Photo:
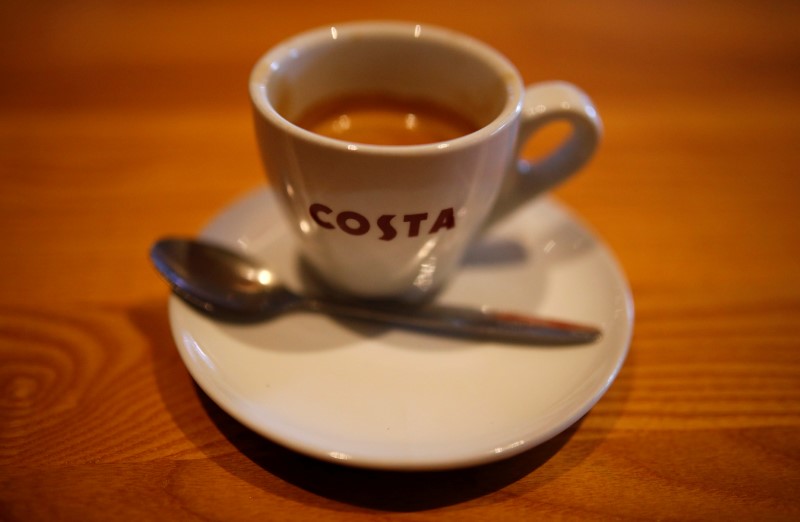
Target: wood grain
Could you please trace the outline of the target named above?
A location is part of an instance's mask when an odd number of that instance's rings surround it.
[[[118,1],[36,2],[9,0],[0,5],[0,274],[0,519],[5,520],[438,520],[625,519],[800,520],[800,206],[800,96],[800,5],[796,2],[528,2],[507,0],[466,4],[445,0],[377,4],[358,0],[324,3]],[[593,95],[607,129],[601,152],[581,176],[556,191],[613,248],[630,280],[636,303],[636,329],[629,359],[608,393],[584,419],[555,439],[517,458],[474,469],[424,474],[403,474],[342,468],[301,457],[257,436],[226,415],[193,384],[174,349],[166,314],[167,292],[145,257],[151,241],[164,233],[196,233],[220,208],[265,182],[252,134],[246,87],[248,70],[262,52],[289,35],[317,25],[366,18],[404,19],[444,25],[474,35],[508,55],[529,82],[557,78],[576,82]]]

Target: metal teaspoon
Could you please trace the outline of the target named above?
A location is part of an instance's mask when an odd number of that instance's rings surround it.
[[[416,306],[379,301],[343,301],[306,296],[295,293],[279,282],[273,272],[238,254],[218,245],[197,240],[178,238],[166,238],[155,242],[150,253],[151,260],[179,297],[212,315],[249,320],[263,319],[291,311],[305,311],[325,313],[352,319],[383,323],[426,332],[466,338],[533,344],[563,345],[587,343],[597,340],[602,332],[593,327],[543,319],[521,314],[483,309],[431,304]]]

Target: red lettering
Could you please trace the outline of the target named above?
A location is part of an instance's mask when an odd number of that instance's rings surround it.
[[[379,227],[384,234],[378,239],[386,241],[392,240],[397,236],[397,232],[391,224],[391,220],[396,216],[394,215],[383,215],[379,217],[377,222]]]
[[[346,210],[337,213],[331,208],[321,203],[314,203],[309,206],[309,213],[314,222],[321,227],[330,230],[338,229],[350,235],[359,236],[365,235],[371,230],[372,224],[371,220],[359,212]],[[374,221],[381,233],[378,239],[384,241],[390,241],[396,238],[399,232],[392,222],[398,216],[394,214],[382,214]],[[456,225],[454,207],[441,209],[427,234],[434,234],[443,229],[453,229]],[[429,218],[429,213],[402,214],[402,220],[408,224],[406,237],[419,237],[423,223]]]
[[[351,235],[364,235],[369,231],[370,225],[367,219],[362,215],[356,212],[350,211],[341,211],[336,218],[336,222],[340,229]],[[351,227],[350,223],[351,221],[355,221],[356,225]]]
[[[430,230],[428,234],[432,234],[443,228],[450,229],[454,228],[455,224],[454,210],[451,206],[451,208],[447,208],[440,211],[439,215]]]
[[[320,226],[327,229],[334,229],[335,227],[331,224],[323,220],[319,217],[319,213],[330,214],[334,211],[332,209],[324,205],[318,203],[314,203],[309,207],[309,212],[313,220]]]
[[[421,222],[427,219],[428,215],[427,213],[419,213],[417,214],[408,214],[404,216],[403,220],[409,224],[408,233],[408,237],[417,237],[419,233]]]

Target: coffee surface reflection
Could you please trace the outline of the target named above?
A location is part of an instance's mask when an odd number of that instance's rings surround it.
[[[473,132],[479,128],[466,117],[441,105],[423,99],[409,99],[389,96],[382,94],[363,94],[337,98],[314,105],[295,121],[297,125],[317,134],[349,142],[380,145],[415,145],[448,141]]]

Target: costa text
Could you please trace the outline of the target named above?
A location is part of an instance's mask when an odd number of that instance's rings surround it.
[[[398,237],[416,237],[423,233],[434,234],[443,229],[452,229],[456,226],[454,209],[451,207],[440,210],[432,221],[428,212],[398,215],[394,214],[385,214],[380,216],[373,223],[361,213],[350,210],[336,211],[323,204],[315,203],[309,206],[309,213],[311,217],[320,227],[331,230],[338,229],[348,234],[356,236],[362,236],[368,233],[374,225],[383,233],[378,239],[386,241],[392,240]]]

